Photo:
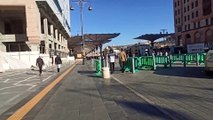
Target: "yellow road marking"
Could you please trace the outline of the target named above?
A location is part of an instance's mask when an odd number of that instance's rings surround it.
[[[58,83],[73,69],[78,62],[77,62],[75,63],[67,70],[57,78],[50,84],[46,87],[40,92],[30,100],[24,105],[20,108],[12,115],[6,120],[20,120],[35,106],[49,91]]]

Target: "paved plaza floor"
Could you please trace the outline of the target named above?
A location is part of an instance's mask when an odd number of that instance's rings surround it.
[[[96,76],[94,68],[90,61],[87,61],[86,66],[79,63],[43,98],[23,117],[23,119],[30,120],[34,119],[35,120],[171,120],[209,120],[213,119],[213,81],[212,77],[206,76],[203,67],[190,66],[185,68],[182,66],[177,66],[170,68],[159,68],[155,71],[140,71],[134,74],[129,72],[125,73],[121,73],[117,67],[116,71],[111,75],[111,79],[103,79],[97,76]],[[45,72],[44,76],[49,79],[46,83],[36,89],[31,88],[35,92],[32,92],[17,103],[16,98],[10,99],[10,101],[3,104],[8,105],[14,102],[14,104],[9,107],[5,108],[1,114],[0,118],[5,119],[14,114],[16,110],[47,86],[48,84],[52,83],[57,76],[48,78]],[[5,79],[1,81],[5,83]],[[29,87],[25,89],[30,89],[30,87]]]

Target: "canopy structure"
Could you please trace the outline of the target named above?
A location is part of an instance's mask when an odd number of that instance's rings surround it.
[[[154,45],[154,41],[160,38],[161,38],[174,35],[174,33],[169,33],[171,34],[148,34],[142,35],[138,37],[134,38],[135,39],[147,40],[150,41],[152,46]]]
[[[120,35],[120,33],[114,33],[112,34],[86,34],[84,35],[85,43],[85,50],[86,54],[93,50],[97,47],[111,41],[111,39],[116,37]],[[81,52],[82,52],[82,47],[83,43],[82,40],[82,36],[75,36],[68,39],[68,48],[73,50],[74,53]]]

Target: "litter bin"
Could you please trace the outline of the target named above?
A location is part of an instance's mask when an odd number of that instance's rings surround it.
[[[106,79],[110,78],[110,72],[109,67],[103,67],[102,70],[102,77]]]

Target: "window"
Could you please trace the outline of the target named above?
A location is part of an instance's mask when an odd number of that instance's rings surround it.
[[[203,14],[204,16],[207,15],[211,14],[212,11],[211,0],[203,0]]]
[[[184,21],[188,20],[187,19],[186,15],[185,17],[184,15]]]
[[[12,33],[11,24],[9,22],[5,22],[5,26],[4,24],[5,28],[5,34],[11,34]]]
[[[180,18],[178,18],[178,23],[180,23]]]
[[[213,25],[213,16],[211,19],[211,25]]]
[[[194,2],[191,3],[191,7],[193,10],[194,6]]]
[[[182,27],[178,27],[177,30],[178,32],[182,32]]]
[[[194,28],[196,28],[196,23],[194,21]]]
[[[175,17],[177,15],[177,11],[175,9]]]
[[[198,17],[198,11],[196,11],[196,17]]]
[[[186,11],[186,7],[184,7],[184,14]]]
[[[190,30],[190,24],[188,24],[188,30]]]
[[[185,25],[185,32],[187,29],[187,25]]]
[[[188,15],[188,20],[190,20],[190,15]]]
[[[195,3],[195,7],[198,7],[198,0],[196,0]]]
[[[176,6],[176,1],[174,4],[175,8]]]
[[[190,9],[189,5],[188,7],[187,5],[187,11],[191,10]]]
[[[191,17],[193,20],[194,16],[194,12],[192,12]]]
[[[199,29],[200,25],[200,21],[198,21],[198,26],[197,26]]]
[[[209,23],[209,20],[207,18],[206,20],[206,25],[210,24]]]
[[[179,4],[179,0],[178,1],[178,7],[180,3]]]
[[[186,0],[184,0],[184,3],[186,3]]]
[[[178,16],[180,13],[180,9],[178,9]]]

